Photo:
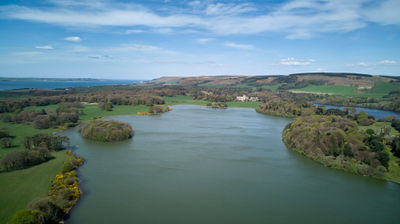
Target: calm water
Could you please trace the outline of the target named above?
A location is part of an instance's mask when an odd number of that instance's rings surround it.
[[[139,82],[135,80],[100,80],[98,81],[0,81],[0,90],[6,90],[26,88],[43,89],[69,88],[78,87],[98,86],[107,85],[131,84],[134,83]]]
[[[290,120],[259,114],[251,109],[237,109],[215,110],[197,106],[181,105],[173,107],[174,111],[158,116],[119,116],[112,119],[128,122],[133,126],[135,133],[134,139],[119,143],[103,144],[83,140],[73,128],[64,132],[78,148],[75,153],[86,158],[87,162],[80,168],[84,197],[73,210],[68,224],[84,223],[152,223],[174,224],[181,223],[247,223],[400,223],[400,185],[394,183],[358,176],[327,168],[286,149],[281,140],[281,131]]]
[[[391,111],[380,110],[374,109],[364,108],[360,107],[356,107],[356,113],[360,112],[361,111],[365,111],[367,114],[372,115],[376,118],[374,119],[379,119],[383,117],[386,117],[394,115],[399,119],[400,117],[400,113]],[[326,109],[343,109],[346,107],[342,106],[324,105]]]

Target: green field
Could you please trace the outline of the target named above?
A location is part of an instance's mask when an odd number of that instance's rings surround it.
[[[27,136],[32,136],[36,134],[43,133],[51,133],[56,131],[56,129],[36,129],[29,125],[22,124],[8,123],[1,121],[0,122],[0,127],[7,127],[13,139],[13,141],[14,147],[6,149],[0,147],[0,158],[1,158],[6,154],[11,151],[18,150],[22,150],[25,148],[22,144],[22,140]]]
[[[65,150],[57,152],[53,152],[53,154],[56,158],[41,164],[25,169],[0,173],[0,184],[1,188],[0,193],[0,223],[6,223],[6,221],[10,219],[15,212],[26,208],[30,201],[36,198],[47,196],[52,181],[56,174],[61,171],[62,163],[67,160],[68,156]]]
[[[391,83],[383,81],[382,78],[378,78],[377,77],[373,78],[375,85],[370,89],[366,95],[369,97],[372,97],[381,98],[384,96],[388,94],[392,91],[400,91],[400,85],[398,85]]]
[[[179,96],[171,97],[163,97],[164,100],[166,105],[172,105],[183,104],[200,105],[207,105],[207,103],[211,103],[209,101],[195,100],[193,100],[190,96],[182,95],[177,95]]]
[[[80,115],[80,120],[87,120],[93,117],[117,116],[120,115],[136,115],[138,111],[139,112],[148,112],[149,108],[148,106],[140,105],[130,106],[132,105],[117,105],[113,107],[112,111],[108,111],[102,110],[98,107],[98,104],[86,104],[83,109],[83,113],[84,114]]]
[[[371,129],[375,131],[375,133],[379,134],[384,127],[386,126],[390,128],[390,135],[399,135],[400,133],[395,129],[391,126],[391,122],[376,122],[371,125],[367,126],[358,126],[360,130],[366,131],[367,129]]]
[[[273,85],[264,85],[263,84],[262,89],[267,90],[275,91],[282,85],[280,84],[277,84]]]
[[[345,86],[333,85],[309,85],[305,87],[298,89],[291,89],[294,91],[298,91],[316,93],[331,94],[335,95],[350,96],[356,96],[361,95],[356,92],[356,87]]]
[[[391,83],[386,81],[380,77],[375,77],[371,78],[376,84],[370,89],[363,91],[358,91],[356,87],[345,86],[335,85],[309,85],[303,88],[297,89],[292,89],[292,91],[300,91],[314,93],[320,93],[338,95],[346,96],[365,97],[381,98],[386,95],[393,91],[400,91],[400,85]]]

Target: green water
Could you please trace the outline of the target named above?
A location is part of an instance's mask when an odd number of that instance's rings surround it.
[[[253,109],[237,109],[215,110],[197,106],[180,105],[173,107],[174,111],[158,116],[119,116],[111,119],[129,122],[135,131],[133,140],[111,144],[101,144],[82,139],[74,129],[64,132],[78,148],[74,152],[88,160],[80,170],[84,194],[83,198],[73,210],[67,223],[137,223],[141,224],[152,223],[174,224],[181,223],[236,223],[240,224],[263,223],[400,223],[400,185],[366,177],[358,176],[327,168],[286,149],[281,140],[281,131],[290,120],[258,114]]]

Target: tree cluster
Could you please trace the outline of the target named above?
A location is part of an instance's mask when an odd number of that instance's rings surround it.
[[[283,132],[283,139],[288,148],[298,151],[311,158],[324,164],[325,165],[347,170],[364,175],[369,175],[374,176],[381,175],[387,171],[389,158],[388,154],[385,150],[384,139],[376,134],[373,130],[369,129],[366,133],[359,130],[356,121],[343,117],[335,115],[326,116],[314,115],[300,117],[296,119],[291,123],[286,126]]]
[[[21,151],[18,150],[10,152],[0,159],[0,166],[2,170],[7,171],[21,169],[36,165],[46,161],[52,158],[49,150],[59,150],[64,148],[64,143],[68,143],[69,139],[64,136],[57,136],[50,134],[40,134],[29,137],[25,137],[24,142],[25,150]]]
[[[306,102],[296,101],[285,99],[283,99],[279,97],[276,97],[269,100],[262,104],[257,108],[256,109],[257,112],[276,116],[289,117],[296,117],[301,116],[310,115],[315,113],[316,107],[311,103]]]
[[[7,128],[6,127],[2,127],[1,129],[0,127],[0,143],[1,147],[6,148],[11,148],[13,145],[13,141],[11,137]]]
[[[128,124],[121,122],[116,121],[98,120],[88,120],[90,121],[85,121],[80,124],[78,130],[81,135],[85,138],[90,139],[95,141],[108,142],[122,141],[133,137],[133,132],[132,127]]]
[[[32,111],[30,110],[22,111],[14,115],[6,114],[2,114],[1,119],[5,122],[19,123],[26,124],[32,124],[34,128],[41,129],[46,129],[59,126],[59,125],[63,125],[67,123],[76,123],[79,119],[79,115],[80,113],[78,109],[63,110],[58,108],[57,110],[50,109],[44,110]],[[62,104],[60,107],[64,107]]]

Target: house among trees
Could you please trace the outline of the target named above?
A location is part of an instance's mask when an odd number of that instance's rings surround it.
[[[236,99],[238,101],[243,101],[241,102],[247,101],[251,101],[256,102],[254,101],[259,101],[258,97],[249,97],[245,95],[241,96],[237,96]]]

